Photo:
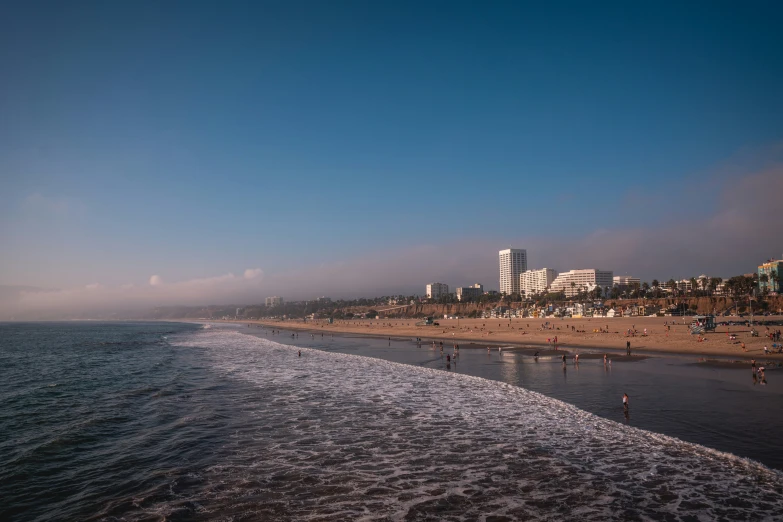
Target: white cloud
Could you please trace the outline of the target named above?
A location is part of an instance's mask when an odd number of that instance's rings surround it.
[[[243,277],[239,277],[230,272],[222,275],[165,283],[160,275],[151,275],[148,285],[125,284],[114,288],[96,283],[70,289],[46,291],[38,289],[34,291],[21,289],[3,303],[0,315],[7,317],[69,317],[103,313],[112,310],[123,311],[169,305],[202,305],[218,303],[228,303],[249,304],[262,302],[263,298],[260,288],[263,272],[259,267],[243,271]]]
[[[253,269],[246,269],[244,273],[244,278],[250,280],[259,278],[263,276],[263,271],[259,268],[255,268]]]

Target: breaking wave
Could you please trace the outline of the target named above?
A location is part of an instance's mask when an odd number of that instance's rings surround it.
[[[239,519],[243,518],[309,520],[401,520],[444,519],[455,520],[558,519],[603,520],[611,519],[696,520],[769,518],[783,512],[783,475],[758,463],[665,436],[606,420],[545,395],[495,381],[358,356],[293,347],[231,331],[212,329],[170,338],[172,346],[202,348],[211,365],[224,378],[242,380],[252,391],[243,398],[250,419],[221,448],[227,457],[200,473],[198,492],[156,508],[156,513],[170,516],[184,511],[193,517]]]

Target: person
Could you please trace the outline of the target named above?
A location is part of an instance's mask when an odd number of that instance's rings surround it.
[[[626,344],[627,351],[627,355],[631,355],[631,342],[629,341],[627,341],[627,346]]]
[[[450,355],[447,354],[446,357],[447,363],[449,363],[451,359]]]
[[[604,366],[606,366],[607,362],[607,354],[604,354],[603,358]]]
[[[563,364],[567,363],[566,362],[566,356],[567,355],[563,354],[562,359]]]
[[[763,347],[765,355],[769,354],[768,353],[768,348],[765,344],[764,347]]]
[[[624,393],[623,398],[623,408],[626,413],[629,409],[629,398],[627,394],[628,393]]]
[[[301,357],[301,351],[299,351],[298,354],[299,357]]]

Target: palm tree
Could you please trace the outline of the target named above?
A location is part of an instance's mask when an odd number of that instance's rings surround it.
[[[691,277],[689,283],[690,281],[691,287],[691,294],[694,295],[695,295],[695,291],[697,290],[698,286],[698,285],[697,281],[695,277]]]
[[[576,285],[576,284],[573,280],[570,284],[572,291],[572,298],[574,293],[574,289]]]
[[[677,287],[677,283],[672,279],[671,279],[667,282],[667,286],[670,288],[673,295],[675,294],[675,291]]]

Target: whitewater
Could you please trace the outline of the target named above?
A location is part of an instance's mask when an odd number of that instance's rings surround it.
[[[140,511],[136,515],[172,518],[184,508],[195,518],[294,520],[633,520],[779,520],[783,511],[783,475],[753,461],[598,417],[561,401],[518,387],[485,379],[365,357],[290,346],[228,330],[207,329],[170,336],[171,347],[202,350],[206,362],[221,380],[249,385],[241,399],[248,418],[228,437],[218,442],[222,459],[199,472],[198,488],[175,500]]]

